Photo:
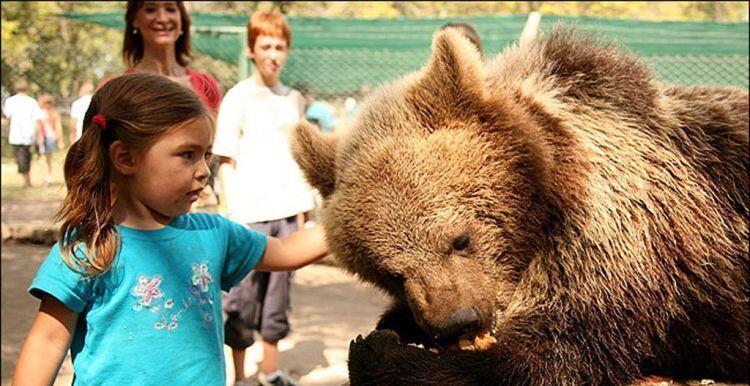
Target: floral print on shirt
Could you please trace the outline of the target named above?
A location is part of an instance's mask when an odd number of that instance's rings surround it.
[[[164,295],[160,288],[162,280],[161,276],[157,275],[149,279],[149,278],[144,275],[140,275],[138,278],[138,283],[132,291],[133,295],[140,298],[133,307],[138,306],[138,311],[143,307],[149,307],[153,301],[163,297]]]
[[[208,270],[206,262],[200,265],[193,263],[192,265],[193,275],[192,282],[193,286],[200,285],[201,291],[206,293],[208,290],[208,284],[213,280]]]
[[[175,301],[172,297],[165,299],[165,295],[161,288],[163,280],[160,274],[149,277],[145,275],[139,275],[136,284],[130,292],[137,299],[132,306],[133,310],[140,312],[145,308],[158,315],[158,319],[153,325],[154,329],[171,331],[178,328],[180,317],[197,302],[198,312],[203,313],[201,318],[205,324],[213,322],[213,295],[208,291],[213,280],[208,268],[208,263],[199,264],[193,263],[191,266],[193,274],[189,291],[190,295],[182,300],[180,309],[174,311]]]

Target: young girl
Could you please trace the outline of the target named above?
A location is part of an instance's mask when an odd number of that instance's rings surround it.
[[[67,350],[71,350],[75,375],[74,384],[132,384],[225,385],[221,293],[239,282],[251,270],[293,270],[323,257],[327,250],[321,228],[302,230],[282,239],[271,238],[213,214],[187,214],[208,179],[213,133],[211,117],[196,95],[188,89],[164,77],[150,74],[129,74],[111,80],[94,95],[84,120],[83,137],[72,146],[65,161],[65,176],[68,193],[59,215],[62,221],[60,240],[52,249],[29,288],[31,294],[41,299],[41,307],[21,352],[13,381],[14,385],[52,384]]]

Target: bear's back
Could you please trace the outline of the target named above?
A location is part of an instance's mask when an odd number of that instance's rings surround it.
[[[626,52],[615,44],[603,42],[590,33],[560,28],[553,31],[550,36],[523,47],[511,47],[485,65],[486,83],[491,98],[510,97],[523,106],[542,128],[543,142],[556,146],[551,152],[561,158],[566,154],[587,159],[583,163],[602,165],[609,164],[608,178],[647,179],[642,170],[633,170],[628,167],[646,161],[640,168],[652,168],[658,173],[674,166],[665,176],[664,184],[679,184],[687,181],[674,173],[696,174],[694,187],[705,190],[707,194],[719,197],[729,197],[727,205],[738,210],[748,222],[748,179],[746,173],[748,166],[748,94],[745,90],[704,86],[694,87],[663,85],[654,79],[650,69],[636,57]],[[575,165],[579,170],[570,173],[582,173],[586,167]],[[564,149],[554,142],[566,144]],[[587,189],[573,186],[569,189]]]

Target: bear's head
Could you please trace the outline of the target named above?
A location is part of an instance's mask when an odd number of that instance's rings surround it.
[[[331,250],[348,270],[381,288],[412,310],[415,320],[429,335],[442,342],[454,342],[462,336],[493,328],[497,313],[505,310],[523,272],[529,265],[532,253],[548,221],[545,157],[542,152],[527,140],[528,133],[538,129],[523,109],[510,97],[486,88],[481,59],[471,43],[455,31],[447,30],[435,34],[431,59],[424,69],[377,90],[364,103],[350,129],[342,135],[324,135],[304,121],[297,126],[292,141],[294,155],[310,183],[319,190],[324,200],[323,223]]]

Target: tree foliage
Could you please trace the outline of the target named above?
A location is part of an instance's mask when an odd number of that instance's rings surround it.
[[[56,15],[63,12],[98,12],[124,9],[124,2],[25,2],[9,1],[2,3],[2,85],[5,90],[12,90],[12,85],[18,78],[23,77],[29,82],[32,92],[43,91],[66,98],[76,95],[81,84],[86,81],[96,82],[105,75],[113,72],[113,58],[119,57],[121,36],[121,32],[63,18]]]

